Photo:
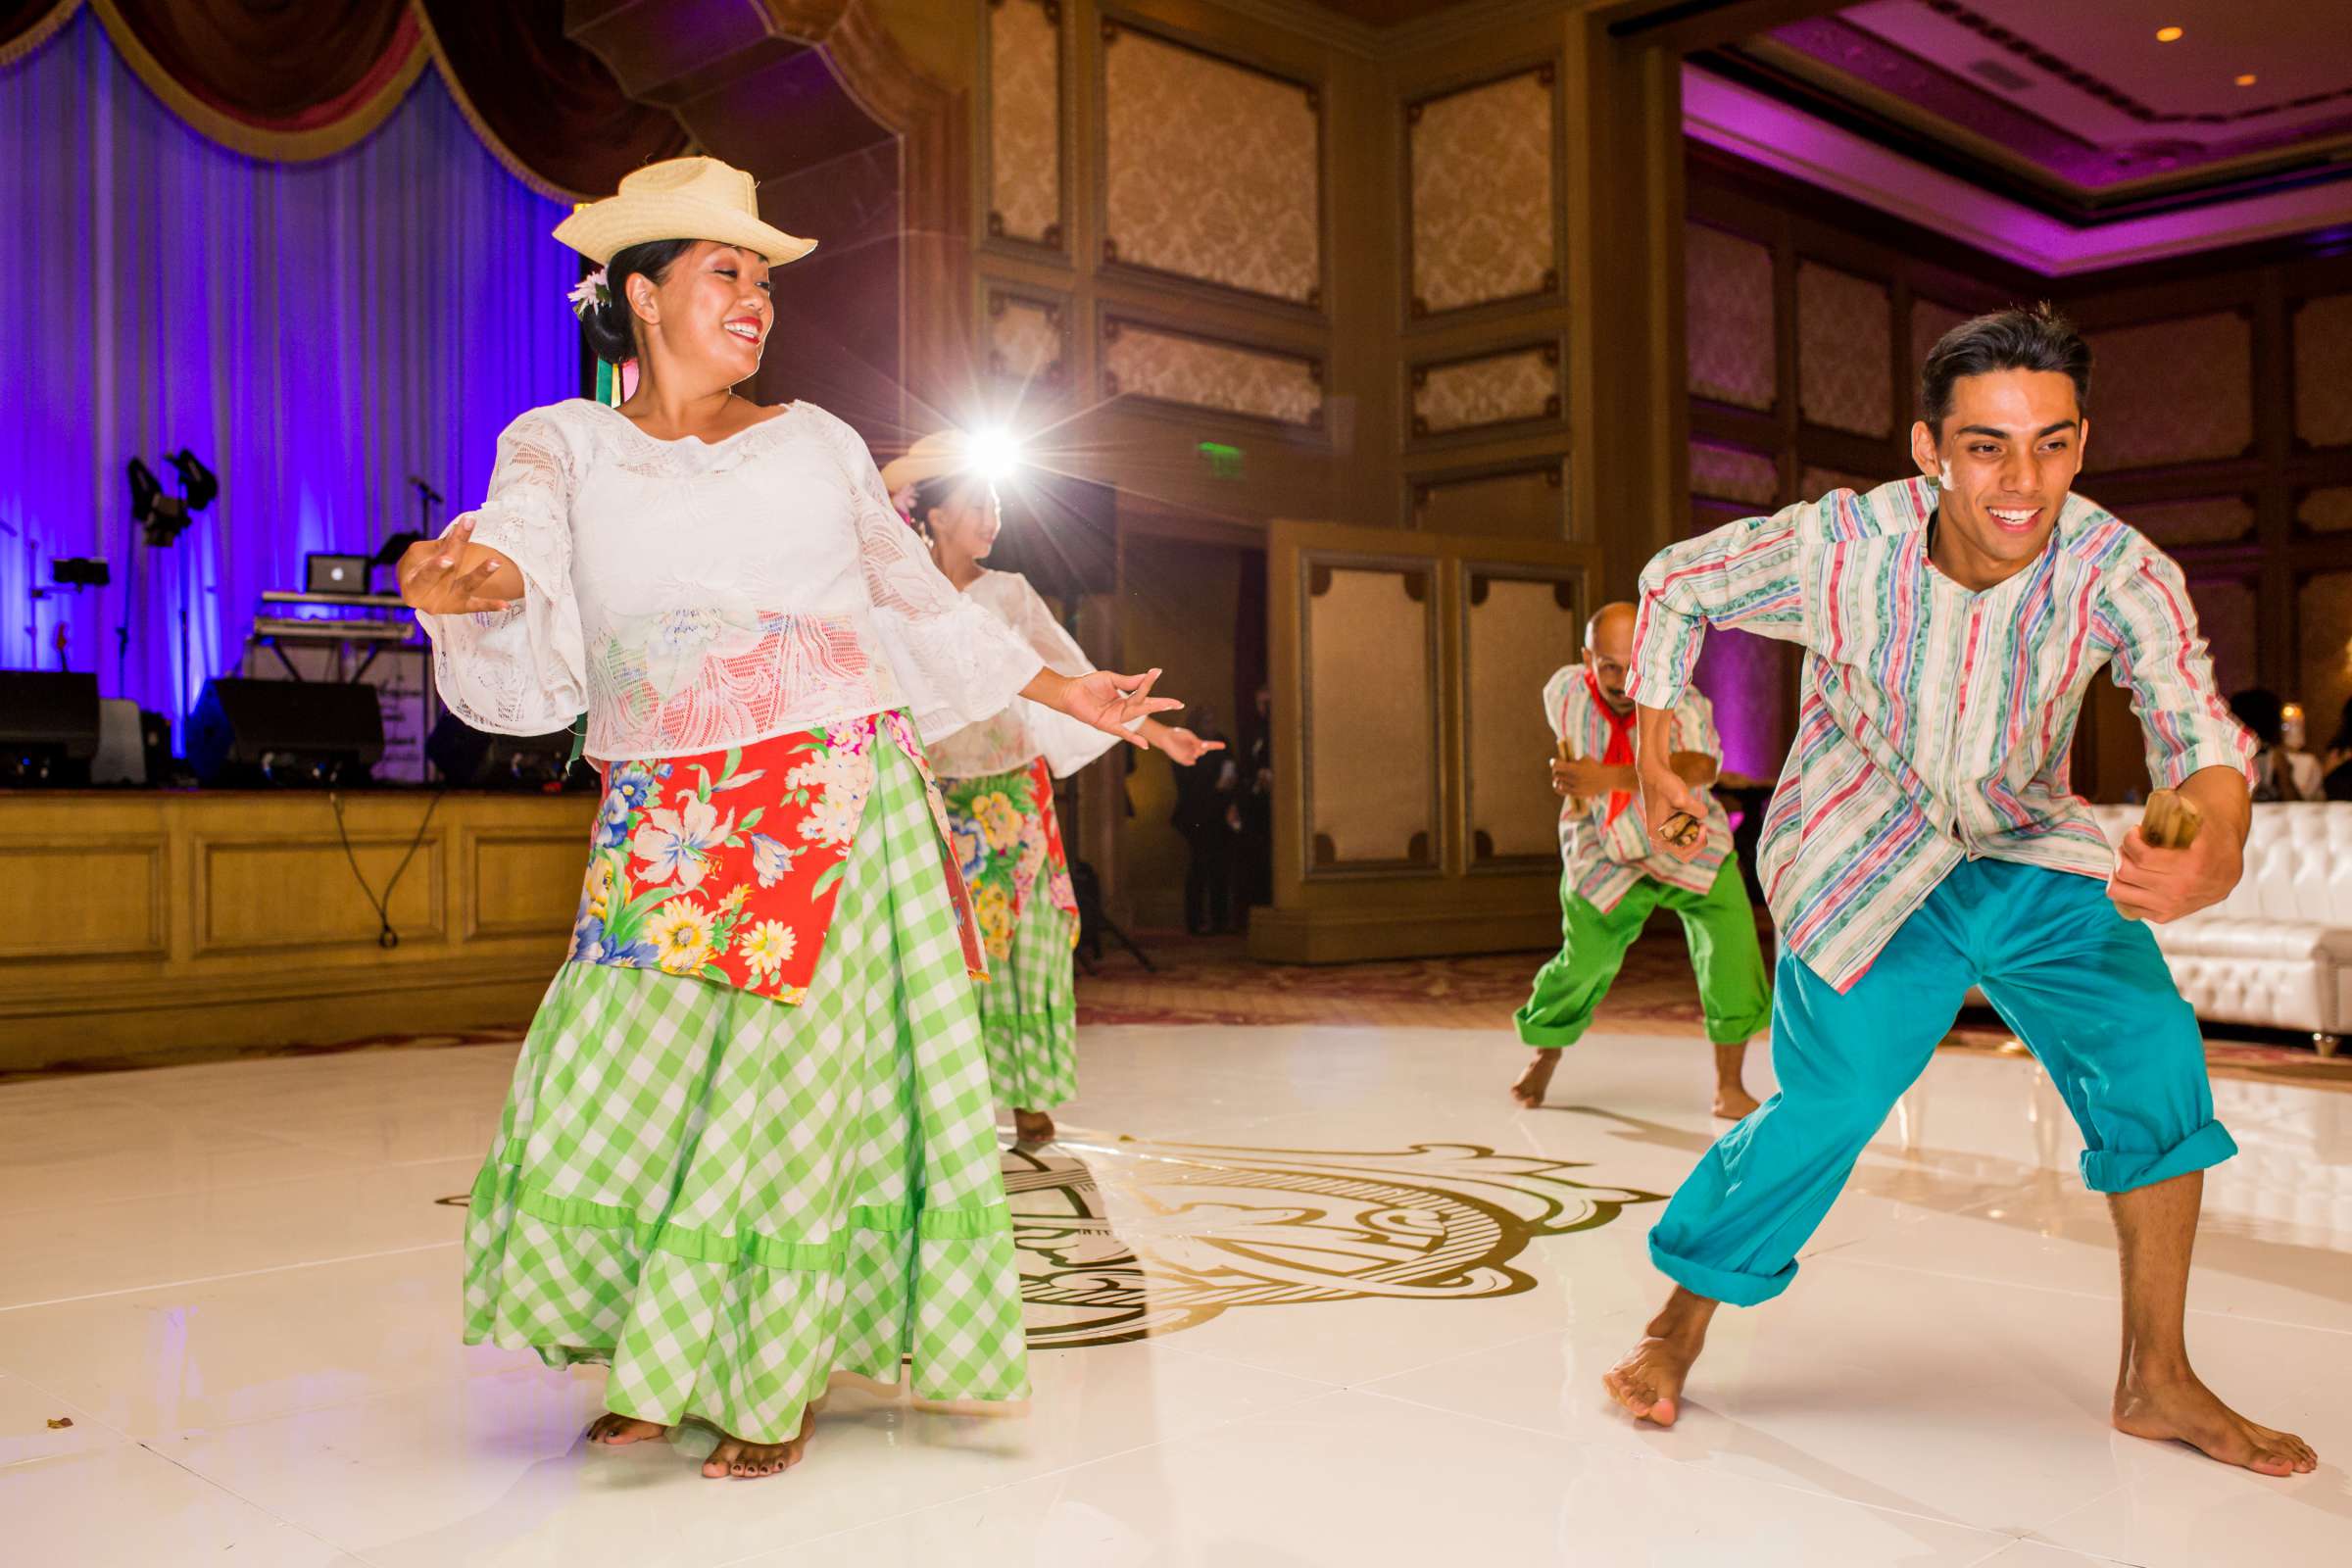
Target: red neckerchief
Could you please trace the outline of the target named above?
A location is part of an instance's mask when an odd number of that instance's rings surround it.
[[[1592,669],[1586,668],[1585,677],[1594,709],[1608,728],[1608,737],[1601,760],[1603,764],[1633,766],[1635,760],[1633,737],[1638,710],[1618,713],[1606,700]],[[1606,816],[1607,824],[1613,826],[1618,817],[1632,800],[1632,792],[1619,790],[1610,793]]]

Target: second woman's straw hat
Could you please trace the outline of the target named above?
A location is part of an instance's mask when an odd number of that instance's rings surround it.
[[[557,226],[552,236],[602,266],[609,263],[615,252],[633,245],[658,240],[710,240],[754,251],[775,267],[796,261],[814,249],[817,241],[791,235],[760,220],[753,175],[710,157],[671,159],[645,167],[623,177],[615,196],[576,206],[571,216]]]

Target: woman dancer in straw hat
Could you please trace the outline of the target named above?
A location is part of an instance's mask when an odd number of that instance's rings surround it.
[[[931,748],[948,807],[952,842],[971,895],[991,973],[977,1001],[995,1100],[1013,1108],[1017,1140],[1040,1145],[1056,1136],[1051,1109],[1076,1096],[1074,951],[1079,918],[1053,796],[1053,783],[1099,758],[1114,741],[1100,730],[1024,698]],[[928,544],[948,581],[1012,630],[1051,668],[1075,679],[1095,668],[1025,576],[983,566],[1002,527],[998,497],[991,476],[973,465],[966,441],[954,431],[925,437],[883,468],[884,483]],[[1186,767],[1223,742],[1204,742],[1188,730],[1146,718],[1135,733]]]
[[[920,740],[999,713],[1015,695],[1108,731],[1175,704],[1148,695],[1153,676],[1061,675],[942,577],[892,510],[864,446],[845,424],[806,403],[764,409],[730,390],[757,371],[773,319],[767,273],[812,247],[760,220],[752,177],[712,159],[691,157],[643,169],[555,232],[605,270],[579,297],[582,326],[601,361],[638,367],[636,390],[616,407],[577,399],[525,413],[505,431],[486,502],[401,562],[402,590],[434,640],[441,694],[466,722],[501,733],[546,733],[586,712],[586,749],[606,777],[572,948],[530,1027],[493,1148],[473,1188],[466,1235],[466,1338],[612,1367],[594,1442],[624,1445],[697,1422],[720,1434],[705,1476],[769,1476],[799,1459],[813,1404],[837,1370],[895,1383],[905,1362],[918,1398],[1009,1400],[1028,1393],[1018,1288],[970,978],[983,964]]]

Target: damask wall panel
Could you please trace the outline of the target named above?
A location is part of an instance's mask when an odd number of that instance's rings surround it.
[[[1723,500],[1740,501],[1767,510],[1775,505],[1780,493],[1779,467],[1773,457],[1740,448],[1694,440],[1690,445],[1690,487],[1695,494]]]
[[[1558,198],[1554,156],[1554,71],[1547,67],[1406,106],[1409,174],[1410,312],[1416,317],[1553,292],[1558,286],[1555,214]]]
[[[1575,660],[1583,637],[1580,584],[1564,576],[1508,575],[1470,565],[1464,571],[1464,725],[1473,863],[1519,858],[1549,858],[1556,853],[1557,801],[1549,791],[1542,764],[1550,740],[1538,700],[1544,683],[1559,666]]]
[[[2256,594],[2253,584],[2238,578],[2201,578],[2188,581],[2189,597],[2196,612],[2200,631],[2207,640],[2217,689],[2226,695],[2254,685],[2258,675]]]
[[[1415,368],[1412,373],[1411,416],[1414,435],[1436,435],[1531,420],[1557,418],[1561,411],[1560,354],[1554,343],[1487,356]]]
[[[2252,445],[2251,322],[2238,313],[2227,312],[2190,318],[2084,333],[2094,355],[2085,468],[2095,470],[2176,464],[2238,456]]]
[[[2308,729],[2324,740],[2347,698],[2352,698],[2352,572],[2318,573],[2304,580],[2298,594],[2298,685],[2292,693],[2281,694],[2304,705]]]
[[[1302,560],[1306,601],[1302,620],[1311,756],[1306,820],[1310,866],[1321,870],[1359,863],[1435,865],[1437,723],[1433,562],[1353,565],[1326,564],[1310,554]]]
[[[990,193],[989,233],[1057,248],[1062,244],[1061,53],[1059,0],[991,0],[988,9],[989,49],[988,113]]]
[[[2352,531],[2352,487],[2329,487],[2312,491],[2304,496],[2297,510],[2298,518],[2305,528],[2314,532],[2327,533]]]
[[[1690,223],[1686,230],[1686,295],[1689,390],[1694,396],[1758,411],[1769,411],[1774,405],[1777,382],[1773,259],[1767,246],[1703,224]]]
[[[1873,437],[1886,436],[1892,429],[1894,402],[1891,383],[1892,305],[1890,293],[1884,284],[1812,262],[1802,262],[1797,274],[1799,406],[1802,417],[1816,424]]]
[[[2292,330],[2295,378],[2295,433],[2312,446],[2352,445],[2352,295],[2336,295],[2306,301],[2295,311]]]
[[[1058,387],[1066,383],[1068,343],[1067,309],[1061,301],[991,288],[988,297],[988,363],[992,375],[1019,386]]]
[[[2116,509],[2119,516],[2160,545],[2167,547],[2234,541],[2250,533],[2257,519],[2254,508],[2243,495],[2214,498],[2139,504]]]
[[[1903,404],[1916,416],[1917,377],[1934,346],[1946,332],[1972,318],[1973,314],[1929,300],[1915,297],[1911,305],[1911,364],[1914,379],[1914,385],[1899,390]]]
[[[1424,531],[1494,534],[1525,538],[1558,539],[1566,536],[1564,463],[1553,461],[1535,466],[1503,472],[1417,481],[1412,488],[1411,526]]]
[[[1107,397],[1129,396],[1309,427],[1322,425],[1324,401],[1320,362],[1304,357],[1251,348],[1115,318],[1105,318],[1102,328],[1103,391]]]
[[[1264,74],[1115,24],[1104,24],[1104,259],[1305,306],[1321,304],[1320,97],[1314,87]]]

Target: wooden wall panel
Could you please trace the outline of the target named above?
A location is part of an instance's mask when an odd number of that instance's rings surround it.
[[[1778,384],[1773,254],[1769,246],[1699,222],[1687,224],[1685,246],[1688,374],[1690,395],[1760,412],[1773,409]]]
[[[986,227],[991,237],[1017,240],[1058,250],[1064,245],[1065,161],[1062,148],[1062,7],[1058,0],[992,0],[988,8],[988,144],[990,203]]]
[[[466,938],[541,935],[569,936],[577,909],[588,847],[585,837],[563,831],[530,833],[508,830],[470,833],[466,906],[469,914]]]
[[[2254,443],[2252,321],[2237,311],[2085,332],[2094,356],[2090,413],[2092,431],[2085,453],[2085,473],[2237,457]]]
[[[1472,564],[1462,573],[1463,677],[1471,863],[1475,867],[1548,865],[1557,852],[1558,802],[1550,792],[1544,764],[1552,743],[1538,697],[1553,671],[1579,658],[1585,614],[1581,577],[1573,572]]]
[[[2130,521],[2154,541],[2169,548],[2186,545],[2227,543],[2243,539],[2253,531],[2257,515],[2253,503],[2243,495],[2149,502],[2130,508]]]
[[[2352,294],[2338,294],[2304,301],[2295,311],[2292,320],[2296,436],[2315,448],[2352,445]]]
[[[1410,315],[1421,317],[1553,293],[1559,288],[1557,166],[1555,154],[1557,73],[1547,66],[1406,105]]]
[[[1415,530],[1467,534],[1491,534],[1533,539],[1561,539],[1567,535],[1566,489],[1562,463],[1555,459],[1533,465],[1487,472],[1429,476],[1411,485],[1410,517]]]
[[[1772,510],[1781,492],[1780,468],[1773,456],[1722,443],[1693,440],[1690,444],[1690,484],[1693,495],[1719,500],[1741,502],[1760,510]]]
[[[116,834],[81,832],[62,841],[27,840],[0,841],[0,865],[5,865],[18,915],[0,924],[0,976],[13,965],[84,957],[162,957],[166,951],[166,841],[161,834]]]
[[[1414,367],[1411,372],[1410,412],[1414,436],[1444,435],[1559,417],[1562,410],[1560,356],[1557,344],[1549,343]]]
[[[1114,317],[1105,318],[1102,334],[1102,382],[1105,397],[1136,397],[1163,404],[1248,416],[1289,425],[1320,427],[1324,404],[1319,362],[1308,357],[1266,350]]]
[[[1895,403],[1891,377],[1892,301],[1888,285],[1806,260],[1797,268],[1798,366],[1799,410],[1804,420],[1864,436],[1884,439],[1892,432]]]
[[[353,832],[349,859],[339,839],[313,829],[197,838],[195,861],[199,892],[195,951],[204,956],[291,948],[307,950],[377,946],[381,925],[368,890],[384,902],[385,915],[405,945],[437,942],[444,936],[445,828],[436,823],[410,858],[411,839],[392,832]],[[405,858],[409,862],[396,883],[392,879]]]
[[[1103,252],[1105,261],[1318,309],[1322,302],[1321,94],[1313,84],[1282,78],[1115,23],[1103,29]]]
[[[1306,808],[1310,875],[1359,870],[1438,867],[1438,669],[1433,563],[1319,554],[1307,556],[1302,617],[1304,687],[1315,757]]]

